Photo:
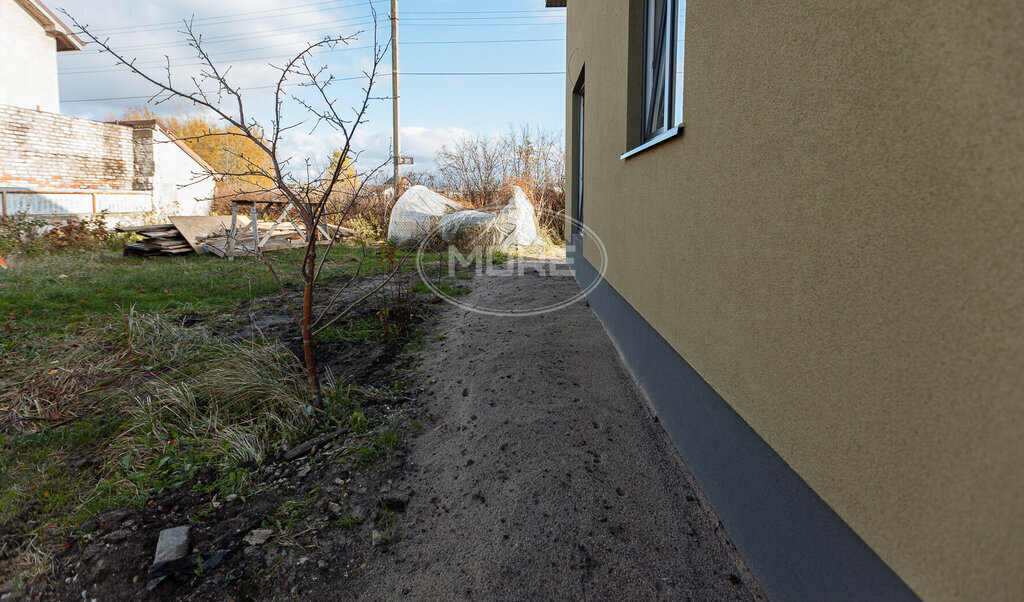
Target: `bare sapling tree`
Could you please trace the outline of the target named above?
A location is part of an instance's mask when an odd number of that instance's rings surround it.
[[[301,332],[304,366],[314,409],[323,407],[314,337],[325,319],[332,323],[394,278],[397,268],[376,288],[340,311],[334,311],[345,289],[360,275],[360,270],[324,303],[315,303],[318,283],[332,249],[340,234],[340,226],[364,191],[363,187],[387,162],[359,173],[351,167],[361,154],[352,147],[357,130],[364,123],[372,101],[384,99],[373,96],[372,92],[388,47],[377,42],[377,14],[373,11],[373,63],[363,70],[361,94],[357,102],[346,106],[332,95],[332,85],[340,80],[324,66],[313,66],[318,52],[349,44],[364,32],[341,36],[329,36],[310,44],[281,66],[271,65],[278,73],[274,84],[262,87],[273,90],[272,117],[264,127],[243,98],[243,89],[231,83],[229,70],[218,67],[203,46],[202,36],[195,32],[192,21],[183,21],[183,34],[199,59],[200,69],[183,84],[173,79],[169,57],[166,62],[165,75],[156,76],[137,66],[135,61],[112,49],[108,39],[100,39],[70,15],[65,13],[89,40],[158,90],[148,101],[156,106],[171,100],[186,101],[210,113],[227,126],[180,139],[219,137],[240,137],[259,150],[259,160],[237,154],[234,171],[207,175],[268,182],[262,192],[271,194],[298,215],[297,229],[305,232],[305,245],[297,261],[260,253],[258,231],[254,235],[250,257],[263,263],[273,276],[283,300]],[[341,147],[332,149],[325,160],[304,159],[300,166],[284,151],[286,134],[299,127],[312,133],[323,127],[340,134]],[[295,268],[301,277],[302,294],[299,306],[287,290],[282,268]],[[235,146],[224,144],[226,153]]]

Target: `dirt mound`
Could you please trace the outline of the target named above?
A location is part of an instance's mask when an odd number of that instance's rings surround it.
[[[334,599],[357,584],[362,567],[387,551],[395,526],[415,491],[394,486],[405,465],[409,443],[400,441],[415,425],[416,405],[411,399],[364,408],[365,417],[376,429],[357,434],[343,428],[314,436],[252,471],[253,485],[245,496],[216,494],[217,472],[207,470],[187,484],[150,500],[142,509],[114,509],[82,525],[79,538],[55,557],[54,584],[37,585],[26,592],[26,599],[97,600]],[[160,530],[183,525],[191,526],[190,552],[206,559],[222,549],[228,551],[219,565],[204,572],[198,568],[183,578],[168,578],[151,592],[146,591],[147,578]],[[265,541],[250,536],[269,533]]]

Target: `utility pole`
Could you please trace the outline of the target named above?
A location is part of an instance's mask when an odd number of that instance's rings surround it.
[[[399,67],[398,26],[397,0],[391,0],[391,30],[392,76],[393,98],[393,118],[394,180],[394,198],[397,199],[399,193],[401,178],[400,126]]]

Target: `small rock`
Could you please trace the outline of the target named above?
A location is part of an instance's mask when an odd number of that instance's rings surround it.
[[[165,529],[160,532],[155,554],[154,559],[154,564],[172,561],[188,556],[190,528],[189,526],[180,526],[172,528]]]
[[[130,532],[124,529],[118,529],[108,534],[104,539],[109,542],[115,543],[120,542],[124,540],[129,536]]]
[[[233,502],[238,499],[238,495],[236,494],[229,494],[225,497],[225,501],[229,503]]]
[[[298,566],[301,566],[310,560],[308,557],[301,557],[298,561]]]
[[[296,474],[297,478],[303,478],[307,475],[308,475],[311,469],[309,466],[305,466],[298,470]]]
[[[90,581],[95,582],[99,582],[105,580],[109,572],[109,566],[106,558],[98,558],[93,564],[90,570],[92,575]]]
[[[243,539],[244,542],[252,546],[257,546],[265,544],[273,534],[272,529],[254,529],[247,534]]]
[[[326,433],[295,446],[284,453],[284,460],[291,461],[309,453],[316,447],[329,441],[334,435],[330,433]]]
[[[333,501],[328,504],[328,509],[331,513],[336,514],[340,514],[342,510],[341,506]]]
[[[321,560],[319,562],[318,560],[317,566],[322,569],[327,567],[328,565],[327,561]]]
[[[371,544],[374,546],[380,546],[386,543],[386,536],[381,532],[376,529],[372,531],[371,538]]]
[[[88,561],[92,560],[96,555],[99,551],[100,547],[96,544],[87,546],[83,552],[82,557],[83,560]]]
[[[120,524],[123,520],[129,516],[130,512],[129,510],[121,509],[114,509],[101,514],[98,518],[100,524],[107,529],[116,524]]]
[[[343,486],[345,483],[345,481],[340,478],[335,478],[334,481],[335,484],[339,486]]]

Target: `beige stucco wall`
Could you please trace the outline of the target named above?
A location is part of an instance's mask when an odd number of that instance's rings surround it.
[[[627,1],[619,0],[569,1],[567,92],[585,64],[587,101],[585,219],[608,246],[611,283],[737,411],[920,596],[936,600],[1024,600],[1024,3],[1014,0],[974,2],[809,0],[801,2],[687,0],[684,135],[624,161],[626,135]],[[585,256],[596,261],[593,246],[586,245]]]
[[[10,105],[56,113],[60,111],[56,51],[56,41],[47,35],[43,27],[21,6],[13,0],[0,0],[0,105]]]

